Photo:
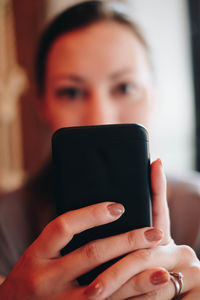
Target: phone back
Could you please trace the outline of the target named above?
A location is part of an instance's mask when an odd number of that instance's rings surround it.
[[[144,127],[137,124],[117,124],[115,125],[103,125],[79,127],[62,128],[55,132],[52,139],[52,150],[54,171],[55,193],[55,198],[57,213],[61,214],[65,212],[101,202],[109,201],[122,203],[125,207],[125,213],[115,222],[94,228],[86,231],[75,236],[69,244],[63,249],[63,254],[70,252],[92,240],[106,237],[118,234],[142,227],[151,226],[151,203],[150,180],[150,163],[148,147],[148,138],[147,133]],[[111,263],[108,263],[79,278],[80,284],[87,284]]]

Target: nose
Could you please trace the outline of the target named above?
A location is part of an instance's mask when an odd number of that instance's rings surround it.
[[[89,125],[97,125],[114,124],[118,123],[117,110],[116,104],[115,103],[111,97],[105,93],[101,92],[93,92],[89,98],[87,102],[87,105],[84,117],[84,122],[86,126]]]

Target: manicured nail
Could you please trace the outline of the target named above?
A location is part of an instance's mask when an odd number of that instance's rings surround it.
[[[161,270],[159,271],[154,272],[154,273],[151,275],[150,280],[153,285],[157,285],[162,284],[168,282],[169,278],[169,277],[168,273]]]
[[[113,203],[115,204],[111,204],[107,206],[107,208],[112,216],[116,217],[122,215],[124,212],[125,211],[124,206],[118,203]]]
[[[150,229],[144,232],[144,234],[147,240],[151,242],[157,241],[161,240],[163,235],[162,231],[156,228],[152,228],[154,229]]]
[[[157,161],[161,166],[163,166],[162,162],[160,158],[158,158]]]
[[[100,283],[94,283],[90,285],[89,285],[85,291],[85,293],[84,291],[85,295],[89,298],[87,299],[92,299],[97,296],[102,292],[103,288],[102,284]]]

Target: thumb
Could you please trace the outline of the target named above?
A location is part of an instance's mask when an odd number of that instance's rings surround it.
[[[166,191],[166,177],[164,173],[162,163],[160,159],[155,160],[151,165],[151,177],[152,199],[152,210],[153,222],[153,226],[162,230],[164,234],[163,240],[162,240],[164,244],[169,242],[170,238],[170,226],[169,211],[167,202]]]

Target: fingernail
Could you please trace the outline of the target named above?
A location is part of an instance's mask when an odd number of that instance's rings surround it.
[[[89,299],[94,299],[92,298],[97,296],[102,292],[103,288],[102,284],[100,282],[98,283],[94,283],[88,286],[84,293],[85,293],[85,294],[88,298]]]
[[[163,235],[162,231],[156,228],[152,229],[150,229],[144,232],[144,234],[147,240],[151,242],[157,241],[161,240]]]
[[[163,166],[162,162],[160,158],[158,158],[157,161],[161,166]]]
[[[150,278],[150,280],[153,285],[157,285],[168,282],[169,278],[169,277],[168,273],[160,270],[161,271],[157,271],[152,274]]]
[[[116,204],[111,204],[107,206],[107,208],[112,216],[116,217],[122,215],[124,212],[125,211],[124,206],[118,203],[114,203]]]

